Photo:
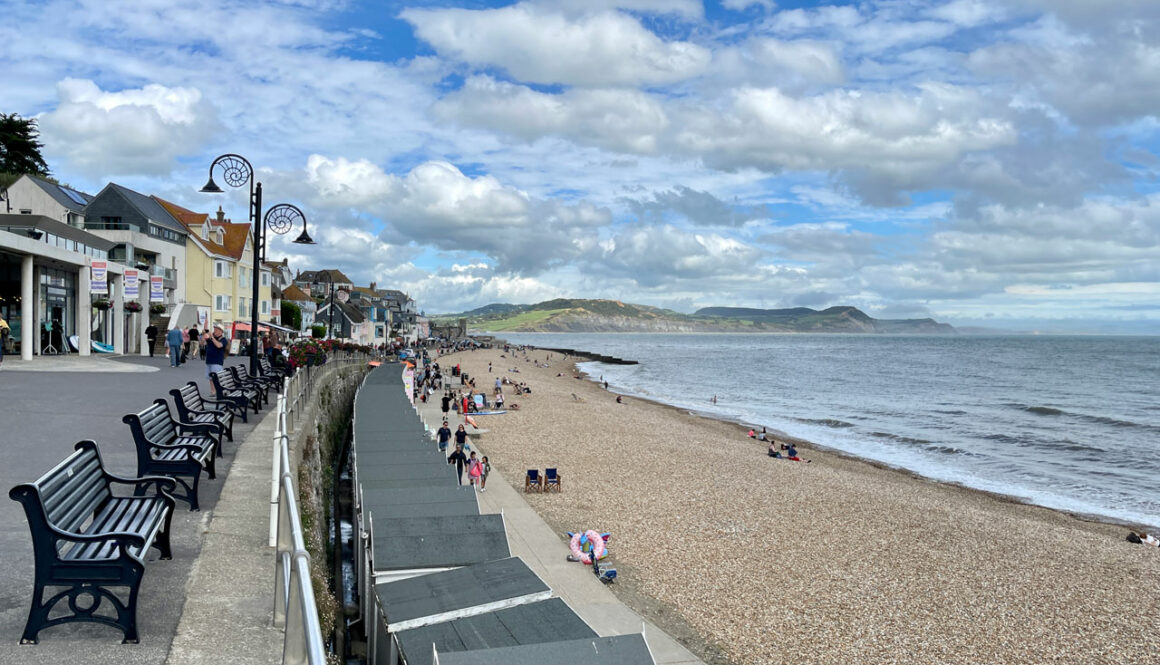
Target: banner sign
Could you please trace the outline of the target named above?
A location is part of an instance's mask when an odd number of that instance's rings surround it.
[[[91,283],[90,292],[94,294],[108,295],[107,270],[107,261],[98,261],[94,260],[91,264]]]
[[[164,277],[160,276],[150,276],[150,302],[164,302]]]
[[[209,308],[200,306],[198,308],[198,329],[204,332],[208,332],[209,318]]]
[[[126,269],[124,273],[124,283],[123,294],[125,299],[132,300],[139,298],[140,292],[138,281],[138,270],[134,269]]]

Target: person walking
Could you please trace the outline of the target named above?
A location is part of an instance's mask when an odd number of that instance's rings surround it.
[[[448,420],[443,420],[442,427],[437,430],[438,448],[440,452],[445,453],[447,449],[452,433],[449,427]]]
[[[199,343],[200,333],[195,325],[188,330],[189,344],[189,350],[188,357],[196,359],[199,353]]]
[[[444,420],[448,419],[448,415],[450,410],[451,399],[450,395],[445,393],[441,400],[442,412]]]
[[[155,353],[155,346],[158,336],[158,328],[150,322],[150,325],[146,328],[145,333],[148,345],[149,357],[154,357]]]
[[[467,466],[468,470],[469,484],[474,487],[478,484],[482,471],[482,467],[480,462],[477,458],[475,451],[471,451]]]
[[[464,447],[466,444],[466,438],[467,436],[464,425],[459,425],[457,430],[455,433],[456,446],[460,447]]]
[[[178,328],[174,327],[168,331],[166,337],[166,347],[171,367],[178,367],[181,363],[185,332]]]
[[[487,479],[491,469],[491,467],[487,456],[483,456],[481,464],[480,487],[480,492],[485,492]]]
[[[212,333],[206,333],[202,339],[205,349],[206,375],[208,379],[212,373],[223,371],[225,359],[227,353],[229,341],[224,335],[224,330],[221,325],[214,324]],[[210,381],[210,391],[215,394],[212,381]]]
[[[467,461],[467,458],[463,451],[463,444],[457,444],[454,452],[448,456],[448,464],[454,464],[456,467],[458,484],[462,486],[462,476],[464,467]]]
[[[7,322],[0,315],[0,365],[2,365],[4,352],[10,333],[10,328]]]

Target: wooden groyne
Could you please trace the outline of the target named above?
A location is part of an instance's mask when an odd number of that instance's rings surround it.
[[[581,356],[591,359],[591,360],[609,364],[622,365],[631,365],[640,364],[636,360],[627,360],[611,356],[579,350],[561,348],[539,347],[535,347],[547,351],[558,352],[566,355]]]

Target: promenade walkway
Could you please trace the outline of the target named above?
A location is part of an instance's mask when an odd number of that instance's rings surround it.
[[[266,547],[256,551],[268,559],[267,567],[241,566],[228,559],[229,551],[210,553],[225,534],[209,531],[211,524],[224,531],[230,515],[240,520],[252,510],[262,524],[258,538],[264,545],[268,515],[270,437],[254,431],[273,410],[268,407],[248,424],[236,421],[234,443],[225,443],[225,457],[218,462],[218,479],[201,482],[201,512],[191,512],[180,502],[171,524],[173,560],[152,562],[147,568],[140,592],[138,619],[141,644],[122,646],[120,632],[100,625],[75,623],[43,631],[39,645],[18,645],[29,607],[33,573],[32,548],[24,513],[15,501],[0,501],[0,598],[0,665],[26,665],[34,663],[161,665],[180,652],[194,653],[175,644],[183,611],[187,611],[187,596],[214,597],[238,610],[228,614],[220,606],[195,618],[220,636],[217,641],[202,644],[216,649],[216,657],[203,662],[276,662],[280,656],[281,633],[271,626],[273,555]],[[200,381],[205,393],[205,363],[194,360],[179,368],[170,368],[165,358],[62,357],[23,362],[6,356],[0,371],[0,438],[3,442],[3,462],[0,466],[0,483],[5,489],[35,479],[72,452],[76,440],[94,438],[110,471],[123,475],[136,476],[135,448],[123,415],[143,409],[157,397],[168,397],[168,390],[192,380]],[[204,568],[231,570],[236,576],[226,585],[189,584],[196,571]],[[256,503],[245,504],[234,496],[221,497],[224,487],[260,486]],[[246,643],[254,647],[268,634],[261,654],[243,648],[239,632],[244,629]],[[237,614],[251,609],[250,626],[236,625]],[[251,528],[234,520],[232,527],[241,533]]]
[[[669,635],[628,608],[593,575],[590,567],[566,561],[568,550],[562,538],[533,510],[520,493],[497,471],[493,469],[486,492],[478,494],[482,513],[503,513],[512,555],[520,558],[600,636],[610,636],[643,632],[658,665],[700,665],[702,661]],[[442,424],[441,406],[437,400],[419,404],[419,415],[433,432]],[[469,435],[470,446],[481,455],[487,454],[486,435],[474,438]],[[464,421],[456,414],[452,414],[452,430]]]

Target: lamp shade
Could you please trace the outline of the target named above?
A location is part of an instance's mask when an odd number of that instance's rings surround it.
[[[307,232],[305,228],[302,232],[293,242],[297,244],[315,244],[315,242]]]
[[[223,193],[223,191],[220,187],[216,185],[211,175],[208,181],[204,187],[199,191],[203,193]]]

